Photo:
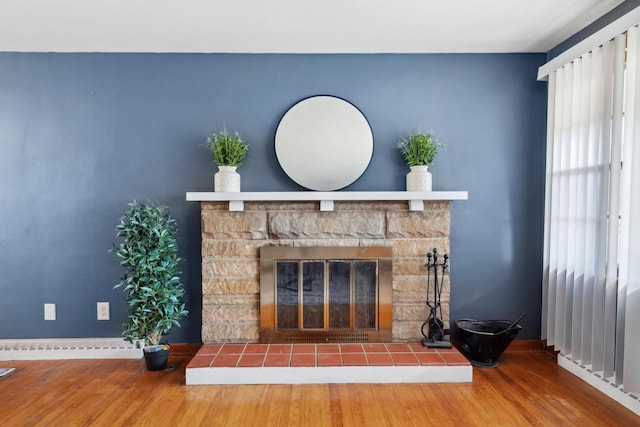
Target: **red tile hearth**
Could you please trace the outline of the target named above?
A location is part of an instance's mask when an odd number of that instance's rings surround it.
[[[390,343],[352,344],[260,344],[224,343],[224,344],[204,344],[186,368],[229,367],[243,368],[248,367],[316,367],[339,366],[469,366],[467,359],[455,349],[430,349],[423,347],[421,343]]]
[[[281,344],[225,343],[204,345],[188,364],[185,374],[186,385],[297,384],[359,383],[434,383],[471,382],[473,371],[469,362],[455,349],[425,349],[421,343],[344,343],[340,344],[320,343]]]

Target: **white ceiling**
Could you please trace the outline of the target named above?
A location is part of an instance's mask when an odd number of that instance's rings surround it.
[[[193,52],[372,53],[500,52],[546,52],[619,4],[622,0],[276,0],[0,0],[0,51],[111,52]]]

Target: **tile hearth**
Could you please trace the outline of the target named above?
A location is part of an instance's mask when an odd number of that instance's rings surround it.
[[[465,357],[456,349],[426,349],[419,343],[385,343],[290,344],[218,343],[220,344],[204,344],[186,367],[186,385],[209,384],[307,384],[330,383],[422,383],[445,382],[472,382],[472,367]]]

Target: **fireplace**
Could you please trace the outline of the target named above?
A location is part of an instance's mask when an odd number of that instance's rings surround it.
[[[384,247],[393,255],[376,255],[375,258],[392,260],[391,287],[391,303],[378,301],[378,326],[389,312],[392,319],[390,342],[417,342],[422,339],[421,326],[429,313],[425,303],[427,287],[427,271],[425,254],[437,248],[440,253],[449,253],[450,214],[448,201],[425,201],[423,211],[411,211],[404,201],[380,201],[364,202],[336,201],[332,211],[321,211],[317,202],[301,201],[245,201],[244,211],[231,211],[229,202],[206,201],[201,204],[202,235],[202,339],[204,343],[239,342],[259,343],[261,339],[261,318],[265,308],[261,307],[260,285],[262,280],[260,251],[264,248],[299,248],[303,254],[309,249],[325,247],[332,248],[333,255],[302,255],[312,260],[316,258],[358,260],[354,255],[336,255],[336,248],[356,248],[360,251],[373,252],[372,247]],[[442,302],[444,325],[449,326],[448,316],[450,283],[448,275],[443,282]],[[367,331],[368,339],[373,341],[375,333]],[[388,292],[378,290],[379,299]]]
[[[390,342],[392,337],[392,251],[390,247],[264,247],[260,249],[260,343],[325,342]]]

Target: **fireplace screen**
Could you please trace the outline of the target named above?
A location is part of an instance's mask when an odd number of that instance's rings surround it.
[[[391,337],[391,249],[384,247],[291,248],[285,247],[274,247],[261,249],[261,342],[364,342],[389,341]]]

